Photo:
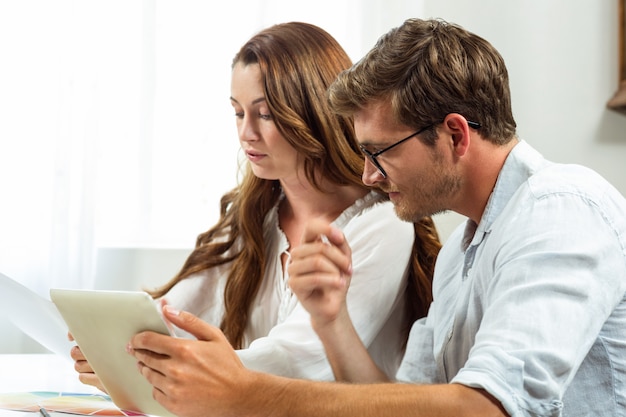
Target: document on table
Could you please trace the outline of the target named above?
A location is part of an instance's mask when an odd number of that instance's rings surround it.
[[[70,350],[75,344],[67,339],[68,328],[53,302],[43,297],[4,274],[0,273],[0,315],[6,317],[25,333],[50,351],[70,359]]]
[[[14,393],[0,394],[0,415],[4,416],[23,415],[19,413],[29,413],[38,417],[41,417],[39,410],[41,408],[45,409],[51,417],[56,413],[62,413],[89,416],[116,416],[120,417],[135,416],[146,416],[145,414],[120,410],[111,400],[107,395],[99,394],[67,393],[59,392],[26,392],[22,393]]]

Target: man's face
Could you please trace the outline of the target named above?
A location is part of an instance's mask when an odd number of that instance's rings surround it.
[[[387,174],[387,179],[382,174],[367,157],[362,178],[366,185],[377,185],[388,194],[394,205],[397,216],[406,221],[415,222],[427,215],[431,215],[449,210],[461,187],[461,177],[453,163],[453,154],[451,150],[451,139],[440,136],[434,147],[427,146],[416,136],[381,154],[376,158]],[[382,101],[369,104],[354,115],[354,123],[357,139],[370,153],[374,153],[391,145],[415,132],[415,128],[393,121],[391,107],[387,102]]]

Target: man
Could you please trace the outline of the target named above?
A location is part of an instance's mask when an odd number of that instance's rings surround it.
[[[145,332],[134,337],[128,350],[137,357],[142,374],[154,385],[155,399],[180,416],[406,416],[626,416],[626,201],[610,184],[584,167],[550,163],[517,136],[511,109],[507,70],[499,53],[484,39],[444,21],[411,19],[383,36],[366,57],[340,76],[330,89],[330,100],[339,113],[353,115],[356,134],[367,158],[362,181],[387,191],[399,217],[409,221],[450,209],[468,217],[467,224],[453,233],[440,253],[433,283],[433,301],[427,318],[414,323],[397,383],[390,383],[376,367],[354,331],[346,307],[345,295],[350,279],[350,248],[340,232],[322,221],[310,224],[303,236],[304,244],[292,252],[290,285],[308,311],[338,380],[356,382],[347,384],[291,380],[245,370],[219,330],[205,324],[188,313],[164,309],[168,319],[205,342],[202,351],[174,349],[168,337]],[[203,369],[202,378],[187,379],[186,369]]]

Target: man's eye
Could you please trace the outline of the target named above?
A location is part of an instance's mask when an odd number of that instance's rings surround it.
[[[361,146],[361,151],[365,154],[372,154],[376,153],[379,149],[378,147],[369,145],[371,146],[364,147],[366,146]]]

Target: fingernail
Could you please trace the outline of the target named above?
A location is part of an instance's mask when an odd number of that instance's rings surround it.
[[[170,315],[176,316],[180,315],[180,310],[177,309],[170,305],[165,305],[163,308],[166,313]]]
[[[133,349],[131,344],[130,342],[126,345],[126,349],[125,347],[127,353],[132,354],[133,354]]]
[[[341,230],[334,227],[333,228],[332,226],[330,235],[336,240],[341,239],[342,235],[342,231]]]

